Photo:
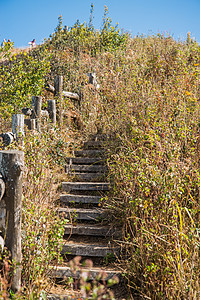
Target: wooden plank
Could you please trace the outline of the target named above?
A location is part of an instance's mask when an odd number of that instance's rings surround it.
[[[65,97],[67,97],[71,99],[79,101],[80,99],[79,95],[76,93],[74,93],[66,91],[62,91],[62,95]],[[55,88],[50,84],[48,82],[45,89],[50,92],[54,94],[55,94]]]
[[[66,170],[68,173],[71,172],[80,172],[97,173],[105,173],[103,172],[107,171],[107,167],[102,165],[86,165],[80,164],[82,165],[75,164],[73,164],[69,166],[66,166]]]
[[[66,203],[69,204],[70,202],[75,203],[82,203],[91,204],[89,203],[97,204],[99,203],[102,197],[100,196],[81,195],[65,194],[61,194],[60,196],[60,200],[62,203]]]
[[[62,182],[62,186],[63,190],[67,192],[74,191],[78,191],[82,190],[83,191],[108,191],[110,187],[110,184],[108,183],[99,183],[101,182],[96,183],[90,182],[89,183],[83,182],[85,183],[77,182]]]
[[[63,96],[67,97],[74,100],[78,100],[79,102],[79,95],[78,94],[65,91],[63,91]]]
[[[67,157],[66,159],[67,163],[78,164],[86,165],[101,164],[99,165],[105,164],[105,159],[96,158],[84,157]]]
[[[117,275],[119,276],[121,275],[121,271],[118,270],[113,268],[113,269],[105,267],[99,268],[100,267],[95,267],[87,268],[85,267],[80,270],[76,270],[76,272],[72,271],[72,270],[70,267],[66,266],[55,266],[57,267],[52,267],[49,273],[51,277],[62,278],[69,278],[67,277],[80,278],[81,276],[81,272],[86,272],[88,275],[90,280],[94,280],[98,277],[100,273],[104,272],[106,275],[105,279],[106,281],[112,278]]]
[[[111,254],[113,255],[118,254],[119,250],[118,248],[111,248],[111,247],[107,245],[89,244],[84,244],[78,243],[70,244],[70,243],[62,246],[62,254],[77,256],[97,257],[106,257],[106,256]]]

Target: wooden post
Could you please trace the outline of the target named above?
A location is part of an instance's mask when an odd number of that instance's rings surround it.
[[[2,174],[0,174],[0,244],[2,252],[5,244],[4,239],[5,234],[6,230],[6,207],[5,200],[2,199],[5,193],[5,182],[3,178]]]
[[[81,104],[83,100],[83,94],[82,89],[83,88],[79,87],[79,105],[81,108]]]
[[[7,225],[5,243],[6,247],[11,251],[13,261],[17,264],[16,265],[13,276],[12,287],[13,291],[16,292],[20,290],[21,284],[21,260],[22,256],[21,249],[21,219],[22,197],[22,177],[24,162],[24,152],[20,151],[12,150],[8,150],[6,151],[0,151],[0,171],[4,179],[6,186],[6,190],[4,198],[6,205]]]
[[[67,97],[74,100],[78,100],[79,102],[79,95],[75,93],[69,92],[63,90],[62,95],[65,97]],[[54,93],[55,96],[55,89],[51,84],[47,83],[46,88],[46,90],[52,93]]]
[[[93,86],[97,89],[99,89],[100,86],[99,85],[97,82],[96,75],[96,73],[89,73],[87,74],[89,78],[89,84],[95,85]]]
[[[24,115],[22,114],[14,114],[16,115],[12,115],[12,132],[16,137],[17,142],[21,141],[22,145],[23,144],[24,128]]]
[[[32,110],[32,114],[31,119],[36,119],[36,127],[38,131],[40,131],[40,127],[41,113],[42,97],[40,96],[32,96],[32,102],[31,106]]]
[[[0,175],[0,202],[3,197],[5,192],[5,183],[1,174]]]
[[[24,122],[26,126],[27,126],[29,130],[36,130],[36,119],[25,119]]]
[[[49,114],[50,119],[53,125],[56,125],[56,104],[55,100],[47,100],[47,104],[48,104],[47,110]]]
[[[62,113],[63,109],[63,76],[56,76],[54,80],[55,93],[55,97],[56,97],[59,103],[58,108],[58,119],[59,125],[62,125],[63,121]]]

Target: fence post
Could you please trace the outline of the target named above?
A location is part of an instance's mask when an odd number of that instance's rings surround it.
[[[58,117],[59,125],[62,125],[63,121],[63,114],[62,116],[63,112],[63,76],[56,76],[54,80],[55,94],[55,95],[57,98],[59,102],[58,109]]]
[[[11,251],[13,261],[17,264],[16,265],[13,276],[12,287],[13,291],[16,292],[20,290],[21,284],[21,260],[22,256],[21,251],[21,219],[22,197],[22,174],[24,163],[24,152],[20,151],[12,150],[8,150],[6,151],[0,151],[0,171],[2,175],[5,182],[6,188],[4,199],[6,206],[7,224],[5,242],[6,247]]]
[[[14,114],[16,115],[12,115],[12,132],[16,137],[17,142],[21,141],[22,145],[23,144],[24,128],[24,115],[22,114]]]
[[[24,122],[28,127],[29,130],[36,130],[36,119],[25,119]]]
[[[32,96],[32,102],[31,106],[32,110],[32,114],[31,119],[36,119],[36,127],[38,131],[40,131],[40,127],[41,113],[42,97],[40,96]]]
[[[6,224],[6,206],[5,201],[6,200],[2,199],[4,195],[5,191],[5,182],[3,178],[2,174],[0,174],[0,233],[1,231],[0,240],[1,238],[0,245],[0,246],[3,251],[4,245],[4,241],[3,237],[5,236]]]
[[[47,100],[47,106],[48,104],[47,110],[49,114],[50,119],[54,126],[55,124],[56,126],[56,104],[55,100]]]
[[[96,73],[89,73],[87,74],[89,78],[89,84],[90,84],[94,85],[96,89],[99,89],[100,86],[99,85],[97,82],[96,75]]]
[[[79,106],[81,109],[81,105],[83,100],[83,94],[82,87],[79,87]]]

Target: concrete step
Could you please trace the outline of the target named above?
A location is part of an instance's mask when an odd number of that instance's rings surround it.
[[[105,163],[105,160],[104,159],[88,157],[72,157],[70,158],[66,158],[67,163],[71,164],[75,164],[82,165],[80,164],[87,165],[92,165],[96,164],[101,165]]]
[[[106,180],[106,175],[103,173],[83,173],[71,172],[73,173],[69,173],[68,176],[69,178],[69,176],[77,181],[88,182],[101,182],[105,180]]]
[[[94,173],[99,172],[99,173],[103,173],[108,169],[104,166],[100,165],[80,165],[73,164],[73,165],[66,166],[66,168],[65,169],[67,173],[75,171],[76,172],[90,172]]]
[[[120,236],[121,234],[119,230],[119,229],[110,228],[110,226],[105,226],[94,224],[81,224],[73,225],[69,224],[65,226],[65,234],[67,235],[71,234],[74,235],[78,235],[97,236],[109,237],[114,236]]]
[[[101,146],[103,146],[105,142],[97,140],[98,141],[92,140],[94,141],[88,141],[84,142],[83,147],[83,149],[98,149],[103,147]]]
[[[110,247],[107,245],[91,244],[71,243],[67,243],[62,246],[62,249],[61,254],[66,255],[80,256],[91,257],[107,257],[105,256],[114,255],[112,256],[118,255],[119,251],[119,248],[116,248]]]
[[[94,280],[98,277],[100,273],[104,272],[106,274],[105,279],[107,281],[117,275],[118,276],[120,277],[121,272],[118,270],[113,268],[109,268],[101,267],[103,268],[97,267],[93,267],[89,268],[83,267],[75,272],[69,267],[67,266],[58,266],[56,267],[51,267],[49,272],[49,276],[52,278],[57,278],[61,279],[68,278],[70,277],[79,279],[81,274],[81,273],[86,272],[88,275],[88,279],[90,280]]]
[[[67,192],[74,191],[108,191],[110,186],[110,184],[109,183],[99,182],[63,182],[62,185],[62,189]]]
[[[75,219],[77,220],[92,221],[96,221],[100,219],[98,218],[105,218],[108,213],[108,211],[104,209],[96,208],[91,209],[77,208],[59,208],[59,214],[61,214],[65,216],[66,218],[70,219],[71,216],[75,216]]]
[[[74,155],[77,157],[104,157],[105,153],[105,151],[103,150],[76,150],[75,152],[74,150]]]
[[[70,203],[75,203],[94,204],[98,204],[100,201],[102,197],[100,196],[95,196],[79,195],[63,194],[61,195],[60,196],[60,201],[63,203],[69,204]]]

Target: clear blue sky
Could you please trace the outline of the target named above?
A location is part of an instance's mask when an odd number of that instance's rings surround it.
[[[188,32],[200,43],[200,0],[92,0],[4,0],[0,0],[0,44],[4,38],[11,39],[16,47],[23,47],[28,45],[28,42],[35,38],[37,44],[41,43],[44,38],[48,38],[51,33],[53,33],[58,23],[58,16],[63,15],[63,25],[72,26],[78,18],[80,22],[89,21],[90,9],[90,4],[94,3],[94,24],[97,29],[101,28],[104,5],[108,5],[109,15],[115,25],[117,21],[120,27],[130,32],[133,36],[139,34],[145,34],[170,33],[175,39],[185,40]]]

